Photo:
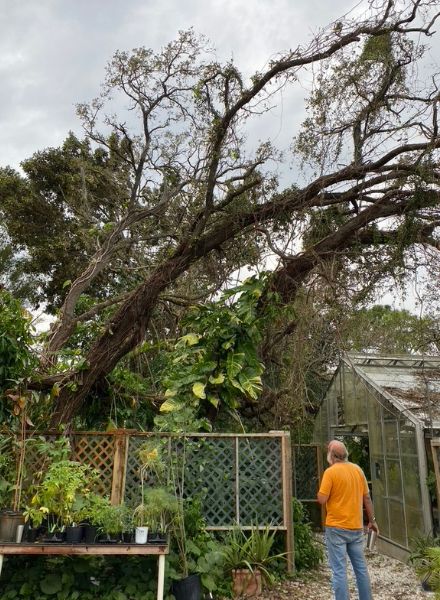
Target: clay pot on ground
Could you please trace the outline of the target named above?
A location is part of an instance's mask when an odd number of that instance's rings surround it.
[[[250,597],[262,594],[262,587],[261,572],[257,569],[251,571],[247,569],[234,569],[232,572],[233,585],[232,586],[234,597]]]

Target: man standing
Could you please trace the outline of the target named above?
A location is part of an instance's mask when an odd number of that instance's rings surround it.
[[[346,554],[349,556],[355,576],[360,600],[372,600],[372,595],[370,582],[363,547],[363,516],[362,509],[364,505],[369,522],[367,527],[379,533],[374,514],[366,479],[362,470],[358,465],[348,462],[348,454],[345,444],[334,439],[328,445],[327,460],[330,466],[324,473],[317,498],[319,503],[326,506],[325,536],[329,562],[332,572],[332,583],[335,596],[335,600],[349,600],[349,596],[346,567]]]

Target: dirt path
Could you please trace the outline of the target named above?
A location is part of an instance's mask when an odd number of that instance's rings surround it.
[[[368,552],[367,558],[372,585],[374,600],[434,600],[434,594],[423,591],[414,570],[410,567],[398,561],[374,552]],[[330,573],[325,562],[318,571],[308,573],[302,577],[292,581],[284,582],[262,595],[262,600],[332,600]],[[349,569],[350,592],[352,600],[358,599],[351,569]]]

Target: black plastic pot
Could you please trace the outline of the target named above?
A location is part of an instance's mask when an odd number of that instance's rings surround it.
[[[97,527],[89,524],[85,524],[84,526],[83,524],[83,542],[87,544],[92,544],[96,543],[97,533]]]
[[[165,533],[153,531],[148,533],[148,543],[150,544],[159,545],[163,545],[167,543],[167,536]]]
[[[27,522],[23,533],[23,540],[29,543],[34,543],[36,540],[40,532],[40,528],[36,527],[31,527]]]
[[[428,592],[433,591],[428,578],[425,579],[421,581],[421,586],[423,590]]]
[[[64,543],[65,539],[65,532],[59,531],[55,531],[50,533],[49,532],[45,534],[45,537],[43,537],[43,543]]]
[[[171,593],[175,596],[176,600],[201,600],[202,594],[201,582],[199,574],[192,574],[185,578],[178,581],[174,581],[171,587]]]
[[[65,533],[65,539],[66,543],[70,544],[74,544],[81,543],[83,538],[83,526],[67,526]]]
[[[130,532],[123,532],[121,535],[121,541],[124,543],[133,543],[134,539],[134,537],[133,532],[129,531]]]

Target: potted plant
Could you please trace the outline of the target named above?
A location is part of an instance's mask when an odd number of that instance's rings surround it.
[[[163,487],[155,487],[146,490],[144,494],[143,516],[145,521],[149,528],[148,542],[158,544],[165,544],[167,540],[167,534],[170,527],[177,516],[179,509],[178,502],[176,496]]]
[[[84,499],[83,503],[76,514],[77,523],[80,523],[83,529],[83,541],[87,544],[92,544],[96,542],[99,531],[101,527],[101,516],[110,502],[108,498],[100,496],[93,492],[90,492]]]
[[[421,579],[422,588],[426,591],[433,591],[435,584],[440,584],[440,538],[429,534],[427,535],[421,535],[416,537],[411,540],[411,545],[412,549],[407,561],[414,567],[416,572]]]
[[[416,572],[421,579],[422,588],[426,591],[431,591],[436,593],[436,599],[440,594],[440,546],[434,546],[432,547],[426,547],[423,552],[423,556],[415,563],[415,568]]]
[[[95,522],[98,526],[100,533],[99,539],[100,543],[116,543],[120,542],[122,538],[122,534],[126,531],[127,523],[129,519],[130,509],[125,504],[117,505],[107,503],[102,506],[100,514],[96,516]]]
[[[141,505],[135,509],[133,517],[135,537],[135,544],[146,544],[148,539],[148,532],[149,528],[146,522],[146,518],[145,514],[143,510],[145,506]]]
[[[21,496],[23,477],[26,440],[23,433],[20,440],[16,439],[15,435],[12,433],[1,441],[0,454],[1,458],[0,465],[0,500],[2,509],[0,515],[0,540],[8,542],[15,541],[17,527],[24,523],[24,516],[21,507]],[[22,433],[23,431],[23,417],[22,419]]]
[[[135,509],[133,515],[133,520],[135,527],[135,542],[141,544],[147,543],[149,526],[148,528],[149,511],[145,503],[145,495],[144,484],[148,478],[152,483],[156,483],[162,480],[165,470],[165,465],[162,459],[161,449],[158,440],[154,439],[148,439],[142,443],[138,451],[138,456],[140,464],[139,472],[141,485],[141,499],[140,503]]]
[[[247,534],[240,528],[234,528],[226,538],[226,544],[222,552],[224,559],[224,570],[232,575],[232,589],[235,597],[260,595],[262,591],[263,583],[271,583],[273,579],[270,570],[270,564],[275,560],[284,556],[284,554],[271,554],[275,536],[275,531],[270,531],[269,525],[262,529],[255,527]]]
[[[202,547],[205,551],[209,536],[206,531],[206,523],[201,510],[201,501],[197,498],[190,498],[184,499],[182,494],[177,499],[177,513],[172,523],[171,538],[176,547],[178,559],[177,567],[179,578],[174,580],[172,586],[172,592],[177,600],[200,600],[202,596],[202,583],[198,560],[202,552]]]
[[[92,476],[88,467],[75,461],[65,460],[60,460],[49,465],[46,474],[36,489],[29,508],[34,508],[37,512],[30,511],[28,507],[27,513],[32,517],[32,522],[39,511],[47,515],[48,527],[47,525],[49,535],[46,541],[61,541],[61,537],[57,532],[64,532],[66,526],[73,526],[76,507],[80,497],[88,494]]]

